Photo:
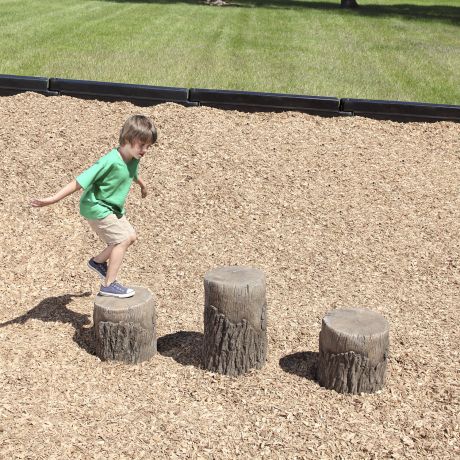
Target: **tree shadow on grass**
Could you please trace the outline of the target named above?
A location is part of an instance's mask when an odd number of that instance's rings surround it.
[[[201,368],[203,341],[203,334],[198,332],[188,331],[178,331],[178,332],[162,336],[157,340],[157,349],[160,354],[167,357],[172,357],[177,362],[183,365],[192,365],[198,368]]]
[[[279,363],[281,368],[286,372],[297,375],[306,379],[315,381],[316,377],[317,365],[319,354],[318,352],[312,352],[308,351],[306,352],[299,352],[287,355],[280,359]]]
[[[74,327],[75,331],[73,339],[78,345],[90,354],[95,355],[95,348],[93,328],[85,327],[91,324],[90,315],[78,313],[67,308],[67,305],[71,302],[73,298],[80,297],[87,297],[91,295],[90,291],[80,294],[67,294],[55,297],[49,297],[43,300],[37,305],[26,313],[18,317],[0,324],[0,328],[15,324],[24,324],[29,320],[36,319],[45,322],[54,322],[69,323]]]
[[[335,0],[330,2],[324,1],[294,0],[228,0],[228,4],[224,7],[251,8],[256,7],[274,9],[307,9],[336,12],[347,15],[370,17],[398,17],[402,19],[426,21],[428,20],[449,23],[455,25],[460,26],[460,6],[442,5],[437,4],[429,5],[419,5],[403,3],[398,3],[386,5],[376,4],[370,4],[358,1],[359,7],[352,9],[344,9],[340,7],[340,0]],[[207,6],[204,1],[200,0],[105,0],[114,3],[168,4],[180,3],[185,4]]]

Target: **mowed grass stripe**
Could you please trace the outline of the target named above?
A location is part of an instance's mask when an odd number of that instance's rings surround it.
[[[268,1],[251,8],[251,3],[241,0],[242,7],[213,8],[197,3],[117,1],[75,1],[0,0],[1,15],[0,20],[0,72],[24,75],[34,75],[170,86],[219,88],[332,96],[408,100],[460,104],[460,27],[455,25],[457,1],[444,0],[452,8],[448,10],[425,1],[405,0],[404,7],[389,0],[361,1],[363,14],[338,9],[338,0],[318,2],[301,1],[297,2]],[[445,11],[455,13],[453,19],[447,17]],[[381,7],[382,15],[374,12]]]

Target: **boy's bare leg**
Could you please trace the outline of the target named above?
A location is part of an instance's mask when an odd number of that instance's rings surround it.
[[[98,263],[103,263],[107,261],[110,257],[112,251],[114,247],[114,245],[109,245],[99,254],[94,257],[93,258],[94,261]]]
[[[117,279],[118,272],[122,262],[124,256],[128,248],[133,242],[130,238],[118,244],[113,245],[110,256],[106,279],[105,280],[106,286],[108,286]]]

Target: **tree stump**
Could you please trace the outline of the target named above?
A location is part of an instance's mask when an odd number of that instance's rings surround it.
[[[265,276],[263,272],[253,268],[232,266],[217,268],[206,273],[204,279],[205,297],[204,320],[203,365],[208,370],[231,376],[236,376],[244,373],[253,368],[259,369],[265,364],[267,345],[267,309]]]
[[[130,298],[121,298],[97,296],[95,301],[93,314],[96,343],[96,355],[103,360],[114,360],[129,363],[139,363],[152,357],[156,352],[156,332],[155,301],[153,295],[148,289],[141,287],[135,287],[135,295]]]
[[[360,309],[331,310],[322,320],[322,327],[319,337],[319,359],[317,376],[320,385],[326,388],[335,390],[340,393],[371,393],[382,388],[384,384],[387,363],[389,343],[389,324],[385,318],[379,314],[370,310]]]

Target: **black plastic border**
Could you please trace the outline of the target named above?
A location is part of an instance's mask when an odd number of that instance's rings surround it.
[[[22,92],[31,91],[46,95],[58,95],[58,93],[49,90],[49,79],[44,77],[34,77],[0,74],[0,95],[7,96],[17,94]]]
[[[227,109],[236,109],[246,111],[286,111],[290,110],[306,112],[330,116],[339,115],[340,103],[339,98],[270,93],[239,91],[203,89],[191,88],[189,94],[190,100],[197,102],[201,105],[209,106]]]
[[[122,100],[143,106],[149,106],[166,102],[173,102],[187,106],[192,105],[188,99],[188,88],[162,87],[143,85],[103,82],[84,80],[78,80],[55,78],[49,79],[49,89],[57,92],[61,95],[73,96],[88,99],[95,99],[107,101],[118,101]]]
[[[188,106],[195,106],[199,105],[250,112],[261,111],[297,111],[326,116],[335,116],[352,115],[405,122],[412,121],[422,121],[426,122],[447,121],[460,122],[460,106],[400,101],[393,101],[358,99],[271,93],[192,88],[160,87],[155,86],[68,79],[9,75],[0,74],[0,97],[31,91],[49,96],[66,95],[86,99],[96,99],[106,101],[127,101],[139,106],[150,106],[166,102],[172,102]]]
[[[379,119],[388,119],[398,121],[460,121],[460,106],[399,101],[370,100],[362,99],[341,99],[341,110],[350,112],[355,115]]]

